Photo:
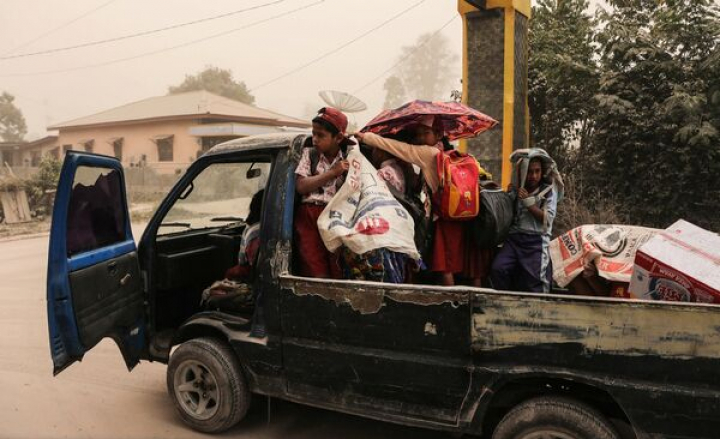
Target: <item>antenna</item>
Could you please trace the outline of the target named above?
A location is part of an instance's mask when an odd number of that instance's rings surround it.
[[[344,92],[332,90],[319,91],[319,95],[326,104],[343,112],[348,113],[354,113],[363,111],[367,109],[367,105],[357,97]]]

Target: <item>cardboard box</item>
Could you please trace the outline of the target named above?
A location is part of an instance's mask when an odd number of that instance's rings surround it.
[[[632,296],[639,299],[708,303],[720,303],[720,236],[683,220],[680,220],[645,243],[636,253],[635,264],[629,290]]]

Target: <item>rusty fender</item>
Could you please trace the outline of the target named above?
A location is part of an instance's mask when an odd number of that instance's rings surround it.
[[[340,281],[321,279],[309,279],[291,276],[282,276],[281,281],[281,286],[299,296],[316,296],[333,302],[337,305],[348,305],[355,311],[365,314],[375,314],[385,305],[385,299],[400,303],[407,303],[424,306],[428,306],[448,304],[455,306],[467,305],[470,297],[469,291],[461,288],[447,288],[443,292],[430,287],[410,285],[397,286],[374,282]]]

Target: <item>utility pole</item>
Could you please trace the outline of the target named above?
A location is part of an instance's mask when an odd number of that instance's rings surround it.
[[[463,19],[463,102],[487,114],[500,122],[499,127],[461,143],[460,148],[475,155],[480,161],[505,188],[510,181],[511,175],[510,155],[514,150],[529,147],[529,113],[527,101],[528,78],[528,34],[531,5],[531,0],[458,0],[458,10]]]

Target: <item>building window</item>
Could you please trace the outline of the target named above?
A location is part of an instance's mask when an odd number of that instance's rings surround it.
[[[59,147],[54,147],[56,148],[51,149],[48,153],[53,159],[58,160],[60,159],[59,154]],[[65,145],[68,146],[70,145]]]
[[[78,141],[78,145],[81,147],[77,149],[87,152],[92,153],[94,149],[94,139],[86,139]]]
[[[237,138],[237,136],[232,136],[228,137],[224,136],[222,137],[205,137],[201,138],[200,143],[201,146],[199,152],[198,150],[196,159],[207,153],[210,149],[219,144],[227,141],[232,140]]]
[[[114,155],[118,160],[122,162],[123,156],[123,147],[124,139],[122,138],[117,138],[112,141],[113,151]]]
[[[32,152],[31,161],[31,166],[34,167],[38,167],[40,163],[41,159],[40,153],[38,152]]]
[[[158,161],[163,162],[170,162],[174,161],[173,146],[173,136],[169,136],[157,139],[156,142],[158,150]]]

